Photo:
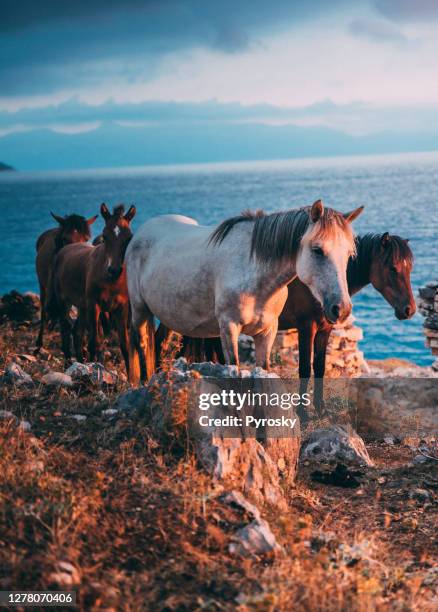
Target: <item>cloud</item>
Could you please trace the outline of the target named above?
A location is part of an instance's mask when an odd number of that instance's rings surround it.
[[[438,19],[438,2],[435,0],[374,0],[374,5],[381,14],[390,19],[397,21],[410,21],[415,22],[424,21],[428,21],[432,19]]]
[[[208,48],[229,54],[247,51],[260,37],[273,32],[295,27],[304,21],[335,11],[348,4],[346,0],[309,0],[305,2],[289,0],[238,0],[207,1],[203,0],[78,0],[68,3],[57,0],[21,0],[7,0],[2,5],[2,17],[0,21],[0,43],[2,96],[31,95],[98,85],[108,79],[118,78],[144,80],[150,79],[159,68],[160,61],[167,54],[195,48]]]
[[[355,37],[367,39],[373,42],[389,42],[401,44],[407,43],[409,39],[397,28],[391,24],[382,20],[370,19],[355,19],[349,23],[349,30]]]

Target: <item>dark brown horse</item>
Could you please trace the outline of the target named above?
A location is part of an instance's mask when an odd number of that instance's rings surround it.
[[[106,205],[101,204],[101,214],[105,221],[105,225],[102,235],[102,242],[97,246],[82,244],[75,244],[64,247],[57,255],[54,273],[54,292],[55,302],[61,321],[62,346],[66,361],[71,359],[71,335],[73,331],[76,359],[83,362],[83,338],[86,327],[88,331],[88,359],[102,361],[102,336],[99,323],[101,313],[111,315],[111,319],[117,328],[121,350],[128,373],[129,371],[128,348],[128,326],[129,306],[124,259],[125,252],[132,235],[130,224],[137,210],[132,205],[125,215],[123,205],[115,207],[111,215]],[[72,304],[78,308],[78,316],[73,328],[69,315]]]
[[[412,318],[416,310],[410,279],[413,263],[413,255],[407,241],[396,235],[385,234],[368,234],[356,238],[357,257],[349,259],[347,270],[347,282],[350,295],[354,295],[370,283],[379,292],[394,309],[395,315],[399,320]],[[288,287],[288,297],[284,308],[279,318],[279,330],[285,330],[297,327],[299,340],[299,375],[301,383],[301,394],[306,391],[311,372],[312,356],[313,352],[313,370],[315,379],[314,404],[318,411],[323,406],[323,378],[325,373],[326,351],[329,339],[333,326],[324,316],[321,306],[307,287],[296,278]],[[219,338],[200,340],[183,338],[182,353],[189,359],[202,360],[216,356],[219,361],[224,363]],[[156,334],[157,342],[157,356],[161,345],[169,332],[161,324]]]
[[[41,310],[39,334],[36,343],[36,353],[40,350],[43,345],[43,339],[46,320],[46,304],[48,287],[52,274],[53,263],[56,255],[60,249],[69,244],[87,242],[90,238],[90,227],[97,218],[97,215],[87,220],[82,216],[74,214],[64,217],[58,216],[51,212],[52,217],[58,222],[59,227],[47,230],[38,237],[36,244],[36,269],[40,291],[40,306]]]

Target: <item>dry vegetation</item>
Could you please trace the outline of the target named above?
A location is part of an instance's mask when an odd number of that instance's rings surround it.
[[[268,557],[247,559],[231,556],[227,550],[236,530],[246,521],[241,512],[224,505],[182,444],[175,444],[171,452],[156,441],[141,418],[108,418],[101,413],[127,384],[122,382],[116,389],[104,393],[90,387],[74,391],[51,392],[41,385],[30,391],[2,386],[0,408],[31,422],[31,433],[22,432],[10,419],[2,420],[0,443],[0,589],[71,588],[77,590],[80,607],[85,610],[294,610],[436,610],[438,606],[437,532],[438,481],[435,462],[411,466],[412,452],[407,446],[375,444],[368,449],[378,467],[364,471],[359,488],[351,489],[318,484],[312,480],[310,466],[302,466],[297,484],[290,493],[290,511],[281,515],[266,507],[263,511],[285,552]],[[15,330],[9,323],[2,326],[0,371],[16,355],[30,352],[35,332],[26,326]],[[34,362],[19,362],[37,381],[48,367],[63,370],[55,335],[50,337],[50,353]],[[87,420],[77,421],[72,414],[87,415]]]

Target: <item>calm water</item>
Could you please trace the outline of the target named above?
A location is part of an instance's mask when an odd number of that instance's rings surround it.
[[[321,197],[327,204],[345,211],[364,203],[366,210],[355,224],[357,233],[391,231],[409,239],[415,256],[413,282],[415,294],[419,285],[438,276],[438,153],[424,154],[241,163],[159,168],[140,168],[59,173],[5,173],[0,175],[0,196],[1,218],[0,241],[0,294],[12,289],[37,291],[37,282],[34,270],[35,241],[39,234],[53,224],[49,215],[50,210],[60,214],[75,212],[88,216],[96,214],[102,200],[111,205],[119,202],[136,203],[138,212],[133,224],[134,228],[149,217],[164,213],[182,213],[196,218],[202,223],[213,224],[246,208],[260,208],[271,211],[309,204]],[[354,313],[364,330],[363,350],[368,358],[395,356],[410,359],[420,364],[430,364],[433,360],[424,345],[421,316],[417,315],[410,321],[396,321],[390,307],[379,294],[369,287],[354,298]],[[93,227],[96,236],[102,225],[99,219]]]

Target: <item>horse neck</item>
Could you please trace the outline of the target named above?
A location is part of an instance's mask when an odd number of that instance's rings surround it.
[[[296,276],[296,257],[291,258],[287,258],[260,263],[259,270],[263,279],[263,286],[268,292],[272,292],[285,286],[293,280]]]
[[[349,259],[347,267],[347,282],[350,295],[353,295],[361,290],[371,282],[370,277],[371,266],[374,255],[374,249],[371,243],[367,244],[363,237],[357,236],[356,239],[356,248],[357,252],[356,257]]]

